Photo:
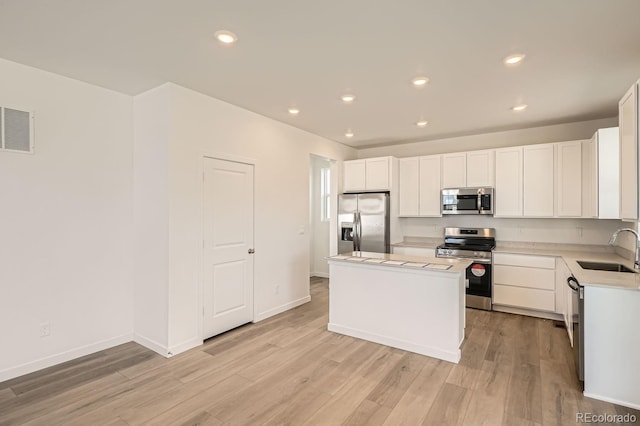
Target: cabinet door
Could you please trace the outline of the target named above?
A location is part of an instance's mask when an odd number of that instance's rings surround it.
[[[466,187],[466,152],[456,153],[442,155],[442,188],[451,188]]]
[[[419,196],[419,216],[441,216],[441,155],[430,156],[420,157],[419,164],[420,175]]]
[[[602,219],[620,219],[620,153],[619,148],[620,144],[619,129],[618,127],[599,129],[597,133],[597,164],[598,170],[596,182],[597,187],[595,192],[597,197],[596,201],[598,204],[598,217]]]
[[[419,193],[420,187],[419,183],[420,175],[419,170],[420,162],[417,156],[412,158],[404,158],[399,160],[399,216],[417,216],[419,213]]]
[[[591,140],[582,142],[582,217],[587,218],[598,218],[598,212],[598,145],[597,140],[598,134],[596,131]]]
[[[467,177],[466,181],[468,187],[493,187],[495,183],[495,150],[483,150],[481,151],[477,151],[467,152],[467,157],[466,161],[467,169]]]
[[[523,147],[508,148],[498,149],[495,152],[495,192],[494,215],[504,217],[521,217],[523,213],[522,193],[523,177],[522,159]]]
[[[582,141],[575,141],[556,144],[557,154],[557,158],[556,204],[557,208],[556,212],[558,217],[581,217],[582,213]]]
[[[619,103],[620,158],[620,217],[624,220],[638,220],[638,168],[637,160],[638,132],[638,84],[636,83],[624,96]]]
[[[390,190],[390,157],[384,157],[382,158],[366,159],[365,178],[365,190]]]
[[[365,180],[366,175],[365,170],[365,160],[353,160],[351,161],[345,161],[343,165],[344,175],[343,184],[344,182],[344,192],[362,191],[366,189]]]
[[[553,217],[554,213],[554,144],[543,144],[539,145],[524,146],[523,151],[523,214],[526,217]]]

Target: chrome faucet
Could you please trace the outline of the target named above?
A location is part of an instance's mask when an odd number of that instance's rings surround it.
[[[640,269],[640,234],[636,230],[629,228],[621,228],[614,232],[609,241],[609,245],[613,246],[617,238],[619,233],[625,231],[632,233],[636,238],[635,250],[634,267],[636,269]]]

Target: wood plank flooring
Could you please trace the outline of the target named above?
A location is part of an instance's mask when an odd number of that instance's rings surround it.
[[[467,310],[467,326],[461,361],[458,365],[328,332],[328,280],[311,278],[311,302],[262,322],[244,326],[209,340],[202,346],[168,360],[134,343],[129,343],[31,374],[0,383],[0,425],[340,425],[574,425],[577,411],[604,414],[634,414],[640,418],[640,412],[582,396],[575,377],[572,355],[564,329],[555,327],[552,321],[502,313]]]

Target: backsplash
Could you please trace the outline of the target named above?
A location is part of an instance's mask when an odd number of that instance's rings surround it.
[[[634,224],[613,220],[583,219],[536,219],[496,218],[488,216],[452,216],[437,218],[401,218],[400,222],[403,236],[422,237],[443,237],[445,227],[463,227],[496,228],[496,241],[499,241],[575,244],[606,245],[611,235],[619,228],[628,227]],[[627,235],[621,234],[619,244],[627,248],[633,247],[633,240]]]

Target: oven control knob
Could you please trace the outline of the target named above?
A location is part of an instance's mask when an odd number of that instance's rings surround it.
[[[452,250],[447,250],[447,254],[451,255],[452,254]]]
[[[479,254],[478,252],[474,252],[474,256],[476,257],[480,255]]]

